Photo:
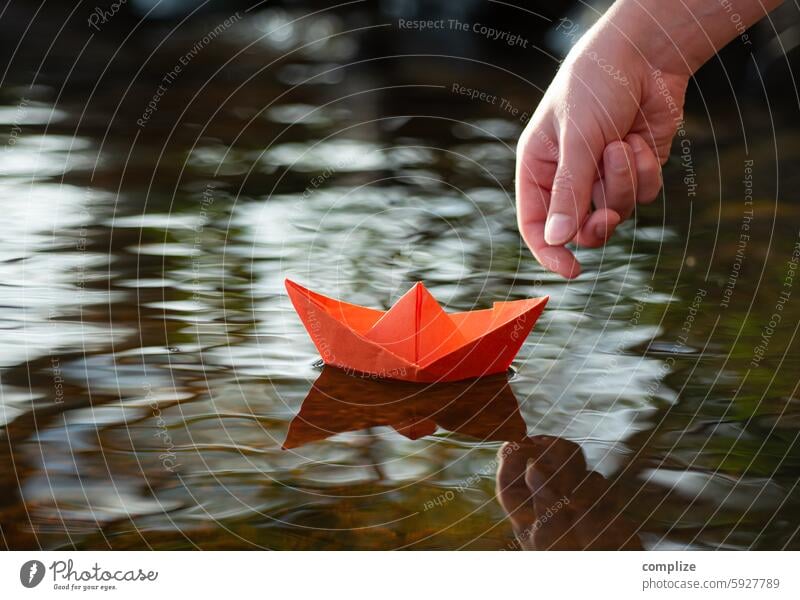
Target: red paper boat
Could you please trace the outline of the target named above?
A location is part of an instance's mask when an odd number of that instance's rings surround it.
[[[287,279],[286,287],[292,302],[325,363],[343,369],[376,377],[418,382],[433,382],[462,380],[506,371],[543,310],[549,297],[495,303],[492,309],[447,314],[422,284],[417,282],[389,311],[381,311],[339,301],[311,291]]]

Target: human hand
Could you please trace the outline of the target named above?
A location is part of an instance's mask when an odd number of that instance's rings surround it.
[[[602,246],[620,222],[632,214],[637,202],[652,202],[661,186],[660,166],[667,160],[671,142],[682,120],[684,96],[689,77],[719,49],[779,5],[783,0],[730,0],[714,4],[704,0],[683,0],[679,3],[656,0],[618,0],[570,52],[518,142],[516,175],[518,222],[523,238],[542,266],[571,279],[580,273],[580,266],[566,244],[573,241],[584,247]]]
[[[602,246],[620,222],[632,216],[636,203],[653,202],[661,186],[661,167],[668,157],[672,139],[681,121],[684,97],[690,71],[676,67],[672,73],[624,34],[612,20],[603,18],[570,52],[520,138],[517,148],[516,190],[519,228],[525,242],[542,266],[571,279],[580,274],[580,266],[574,255],[565,245],[573,241],[584,247]]]
[[[619,490],[598,473],[588,468],[581,446],[563,438],[540,435],[518,443],[504,444],[499,453],[499,462],[496,480],[496,492],[501,505],[509,517],[515,536],[516,544],[524,550],[642,550],[637,528],[621,508],[626,504],[619,496]]]

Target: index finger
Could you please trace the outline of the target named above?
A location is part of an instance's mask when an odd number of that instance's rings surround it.
[[[541,157],[541,148],[537,148],[535,144],[544,144],[533,136],[523,137],[517,149],[515,186],[516,192],[518,226],[523,239],[539,263],[547,269],[569,279],[577,277],[581,271],[580,265],[572,252],[563,246],[551,246],[546,243],[544,237],[544,229],[551,197],[552,184],[557,168],[556,156],[551,160]]]

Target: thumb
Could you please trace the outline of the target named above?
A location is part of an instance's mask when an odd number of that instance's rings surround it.
[[[598,174],[597,164],[602,148],[597,151],[590,147],[588,140],[573,126],[562,137],[559,160],[553,183],[549,208],[544,233],[545,242],[552,246],[561,246],[572,240],[576,235],[590,206],[592,186]]]

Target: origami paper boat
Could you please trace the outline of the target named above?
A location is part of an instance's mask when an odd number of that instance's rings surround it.
[[[527,435],[527,428],[519,410],[518,403],[505,375],[497,375],[474,380],[431,385],[353,377],[336,368],[325,367],[304,400],[299,412],[291,422],[283,448],[291,449],[341,433],[381,426],[391,427],[409,439],[415,440],[434,433],[440,428],[486,441],[524,441]]]
[[[422,284],[418,282],[387,311],[376,310],[332,299],[307,289],[287,279],[286,288],[296,311],[326,364],[376,377],[417,382],[443,382],[472,378],[506,371],[543,310],[549,297],[494,303],[492,309],[447,314]]]

